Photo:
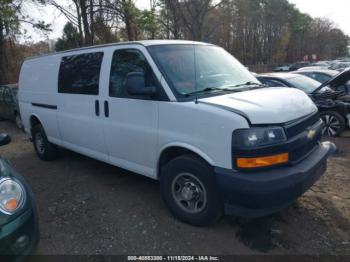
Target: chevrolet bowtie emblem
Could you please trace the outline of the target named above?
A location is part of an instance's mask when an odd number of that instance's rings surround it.
[[[308,131],[307,135],[308,139],[313,139],[314,138],[316,134],[316,130],[312,129],[308,130]]]

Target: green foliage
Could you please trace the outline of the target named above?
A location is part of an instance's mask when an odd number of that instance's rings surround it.
[[[43,1],[41,0],[29,0],[25,1],[21,0],[0,0],[0,84],[5,83],[9,80],[8,64],[10,63],[8,56],[14,48],[14,44],[13,44],[16,40],[16,36],[20,34],[20,27],[21,23],[27,23],[32,25],[33,27],[42,31],[49,31],[51,26],[43,21],[35,21],[33,18],[23,14],[22,10],[24,5],[29,2],[32,3],[40,3],[36,1]]]
[[[48,32],[52,31],[51,26],[51,24],[44,23],[46,22],[44,21],[38,21],[32,24],[34,28],[38,29],[39,30]]]
[[[0,0],[0,28],[0,32],[3,36],[11,34],[12,32],[16,32],[17,33],[19,29],[19,20],[17,7],[15,3],[14,2],[16,1],[6,0]]]
[[[140,30],[143,34],[144,38],[149,39],[154,39],[158,30],[159,25],[158,22],[156,14],[154,10],[144,10],[140,12],[140,13],[138,21],[138,25]]]
[[[223,47],[244,63],[249,65],[260,64],[276,64],[301,60],[306,55],[317,54],[320,59],[331,59],[347,55],[350,39],[328,19],[322,18],[315,19],[303,13],[287,0],[148,0],[150,4],[148,9],[140,11],[135,4],[139,0],[69,0],[65,1],[51,0],[0,0],[0,83],[6,81],[9,69],[8,57],[13,58],[13,50],[9,50],[16,42],[16,37],[22,33],[20,25],[25,22],[44,32],[50,31],[50,25],[42,21],[38,21],[21,11],[29,4],[49,5],[58,9],[69,21],[64,28],[62,36],[55,45],[57,51],[75,48],[85,45],[100,44],[122,41],[129,41],[147,39],[185,39],[209,42]],[[21,61],[15,63],[20,65]]]
[[[80,42],[81,40],[80,35],[77,29],[72,23],[68,22],[65,26],[63,30],[63,34],[62,38],[59,38],[55,45],[55,50],[57,51],[61,51],[69,49],[72,49],[80,46]]]

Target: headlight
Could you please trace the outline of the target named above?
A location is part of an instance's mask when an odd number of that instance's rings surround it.
[[[18,182],[10,178],[5,178],[0,180],[0,212],[5,213],[3,214],[11,215],[13,214],[21,208],[24,202],[25,198],[25,192],[21,184]]]
[[[287,140],[283,127],[265,127],[263,128],[259,128],[239,129],[234,132],[233,141],[234,145],[239,148],[248,149],[255,148],[263,146],[271,145],[283,142]]]

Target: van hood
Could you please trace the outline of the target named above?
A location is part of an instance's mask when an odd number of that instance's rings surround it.
[[[304,117],[317,111],[317,108],[310,98],[302,91],[292,88],[286,88],[272,87],[270,88],[264,88],[246,91],[201,99],[197,100],[201,103],[218,107],[240,114],[249,119],[252,124],[279,124],[289,122]]]

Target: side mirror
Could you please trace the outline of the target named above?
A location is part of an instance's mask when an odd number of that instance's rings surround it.
[[[6,145],[10,143],[11,141],[11,139],[9,135],[5,133],[0,133],[0,146]]]
[[[144,73],[140,72],[132,72],[127,75],[126,83],[127,93],[131,95],[150,96],[156,94],[156,87],[152,86],[148,87],[145,86],[145,78]]]

